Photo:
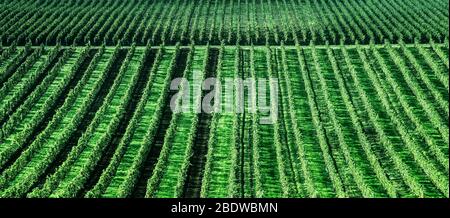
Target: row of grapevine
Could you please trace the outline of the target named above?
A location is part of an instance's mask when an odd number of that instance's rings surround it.
[[[14,75],[10,77],[0,90],[0,98],[2,99],[2,103],[0,107],[0,120],[4,120],[6,116],[10,115],[13,111],[23,100],[26,95],[31,92],[34,85],[39,83],[45,75],[46,72],[58,54],[60,49],[56,48],[49,52],[44,50],[44,48],[40,48],[35,51],[17,70]]]
[[[198,114],[190,112],[181,112],[182,108],[182,103],[183,97],[182,93],[188,89],[190,92],[192,88],[185,83],[181,83],[179,87],[180,94],[176,96],[175,103],[174,114],[164,137],[164,141],[162,149],[157,162],[147,185],[146,197],[181,197],[183,192],[184,182],[186,178],[190,159],[194,143],[199,143],[194,141],[196,134],[196,129],[198,121]],[[205,73],[202,68],[207,64],[208,52],[208,47],[204,50],[196,49],[192,46],[187,58],[187,62],[183,77],[189,81],[189,85],[193,83],[193,73],[200,70],[202,73],[201,78],[203,81]],[[193,105],[200,105],[201,96],[199,92],[192,90],[192,92],[198,94],[193,96]],[[195,109],[194,106],[189,110]],[[201,87],[192,87],[198,89]]]
[[[47,126],[36,138],[21,155],[19,159],[9,168],[5,174],[17,181],[22,181],[11,185],[10,192],[6,194],[16,193],[14,195],[22,195],[30,189],[38,179],[45,173],[49,166],[56,158],[58,154],[82,120],[81,118],[88,110],[88,106],[94,99],[105,76],[102,71],[95,70],[97,64],[101,64],[104,59],[103,55],[104,49],[101,49],[93,58],[92,62],[86,71],[83,77],[75,87],[68,95],[64,103],[58,110]],[[27,167],[35,169],[34,171],[26,171]],[[108,57],[107,53],[105,56]]]
[[[266,112],[252,113],[252,120],[254,160],[254,166],[256,178],[255,181],[255,187],[256,197],[267,197],[296,195],[289,188],[285,173],[285,163],[281,154],[282,144],[279,125],[280,121],[274,116],[278,116],[277,110],[273,111],[278,106],[275,95],[277,92],[273,91],[273,86],[269,83],[268,92],[264,93],[269,95],[267,104],[271,107],[269,113]],[[259,54],[260,58],[256,59],[259,52],[252,47],[250,51],[250,70],[251,78],[255,79],[264,78],[273,78],[275,73],[272,70],[272,54],[269,49],[267,54]],[[269,115],[272,125],[260,124],[261,117]],[[257,93],[252,93],[250,103],[253,107],[257,107]],[[256,84],[251,84],[252,88],[256,87]],[[266,69],[269,72],[265,73]],[[276,160],[276,165],[273,164]]]
[[[41,171],[34,172],[36,177],[42,177],[61,152],[64,148],[64,146],[68,146],[69,142],[77,128],[79,128],[80,122],[84,121],[83,117],[89,112],[89,106],[95,101],[96,97],[101,90],[102,86],[105,82],[108,69],[117,54],[118,48],[115,52],[101,48],[94,57],[85,74],[73,91],[69,95],[64,105],[59,110],[52,121],[33,143],[30,148],[36,147],[34,162],[42,165]],[[52,180],[60,174],[55,174],[47,180],[51,182],[46,182],[40,191],[35,190],[29,195],[35,197],[43,197],[49,194],[49,188],[55,185],[56,181]],[[53,140],[44,140],[48,138]]]
[[[280,144],[284,146],[283,153],[286,164],[285,171],[289,178],[290,187],[291,191],[290,196],[295,197],[303,197],[306,195],[306,191],[302,183],[304,180],[302,173],[302,163],[299,156],[297,144],[295,138],[295,132],[291,122],[285,119],[291,119],[291,112],[287,87],[287,82],[283,77],[289,74],[289,66],[285,48],[283,44],[282,49],[275,49],[273,53],[273,60],[277,60],[270,65],[271,61],[267,60],[268,66],[273,66],[267,70],[272,74],[269,78],[278,78],[278,87],[274,87],[274,83],[270,85],[271,90],[278,90],[278,102],[274,102],[272,108],[278,103],[278,115],[277,120],[279,123]],[[275,93],[269,98],[275,98]],[[267,50],[271,49],[268,45]],[[276,112],[275,108],[271,109]],[[269,59],[268,55],[266,59]]]
[[[291,161],[290,163],[293,169],[297,192],[298,196],[306,197],[312,195],[314,196],[313,192],[315,192],[309,172],[307,168],[307,165],[304,154],[304,145],[301,138],[300,128],[298,128],[297,115],[293,106],[294,101],[291,81],[287,77],[291,71],[293,66],[298,67],[298,63],[297,58],[292,59],[292,56],[287,53],[284,47],[283,47],[281,55],[282,60],[282,69],[278,70],[279,87],[279,101],[280,101],[279,105],[280,115],[278,119],[281,119],[285,129],[285,142],[288,146],[290,150]],[[271,64],[269,55],[267,59],[269,65]],[[269,68],[269,72],[271,72],[271,68]]]
[[[380,187],[376,187],[376,184],[372,184],[364,178],[373,177],[371,167],[357,162],[357,160],[366,159],[359,150],[360,145],[356,138],[352,137],[356,132],[351,123],[347,118],[349,117],[341,96],[339,89],[336,83],[332,82],[336,79],[332,73],[338,68],[337,64],[329,57],[334,57],[330,48],[316,52],[318,50],[313,47],[312,51],[313,57],[316,67],[316,72],[319,79],[320,90],[326,105],[323,109],[325,111],[323,115],[324,119],[329,118],[331,123],[329,131],[334,133],[334,135],[328,134],[330,141],[334,140],[339,145],[338,152],[343,156],[343,160],[337,160],[336,162],[344,167],[341,166],[341,171],[345,171],[349,172],[349,175],[342,175],[348,183],[352,184],[352,186],[347,185],[347,192],[348,192],[355,196],[374,197],[374,189],[376,188],[380,189]],[[339,157],[338,155],[334,155],[335,159]]]
[[[312,78],[314,70],[316,67],[314,63],[309,60],[313,59],[311,57],[312,55],[310,50],[302,50],[297,52],[299,56],[299,61],[302,66],[303,63],[305,68],[302,72],[302,76],[304,83],[305,88],[308,98],[308,102],[312,118],[312,123],[316,132],[318,139],[318,143],[323,157],[324,163],[330,178],[335,193],[337,197],[344,197],[348,194],[344,191],[342,178],[338,173],[337,165],[333,156],[332,150],[327,143],[329,143],[327,138],[325,125],[321,121],[321,115],[320,106],[314,98],[315,94]],[[310,59],[306,59],[307,53],[308,55]]]
[[[153,66],[150,73],[150,77],[144,90],[136,111],[128,126],[125,134],[120,143],[118,148],[115,153],[112,160],[100,178],[99,182],[95,185],[93,189],[86,194],[87,197],[126,197],[131,195],[135,186],[146,157],[149,153],[155,136],[158,124],[162,115],[162,111],[167,94],[170,80],[176,58],[180,50],[168,50],[161,48],[158,52]]]
[[[42,188],[34,190],[30,195],[36,197],[46,197],[52,195],[53,190],[61,186],[61,182],[63,182],[63,179],[68,177],[71,169],[71,164],[76,161],[78,161],[81,159],[76,159],[84,149],[83,147],[88,135],[85,134],[78,140],[79,144],[72,148],[72,149],[68,155],[67,160],[59,166],[55,173],[50,176],[46,181]],[[92,89],[92,93],[89,98],[85,98],[87,103],[92,101],[100,90],[103,82],[105,84],[105,78],[109,72],[110,74],[110,69],[117,58],[120,48],[119,46],[114,50],[114,54],[110,51],[106,51],[100,59],[97,65],[91,68],[92,72],[95,77],[92,78],[93,82],[90,82],[95,86],[86,87]],[[130,52],[128,56],[128,60],[124,61],[121,69],[118,76],[115,78],[113,86],[117,89],[119,85],[119,81],[123,80],[123,74],[133,54]],[[98,119],[101,113],[96,114],[91,124],[91,125],[95,125],[94,122],[99,122]],[[74,195],[74,193],[62,192],[66,195],[70,194]],[[89,127],[88,131],[92,131],[95,128]],[[113,94],[109,94],[109,98],[113,98],[110,96]],[[103,105],[103,113],[105,107]],[[82,98],[84,96],[78,96]],[[77,109],[76,107],[73,109]],[[76,181],[75,179],[72,181]],[[102,104],[105,105],[106,103]]]
[[[3,85],[8,79],[15,72],[22,62],[24,62],[26,59],[31,53],[31,49],[27,46],[23,49],[18,50],[13,47],[16,47],[12,45],[13,49],[7,49],[11,51],[5,51],[5,58],[2,62],[2,64],[0,67],[0,83],[3,87]]]
[[[387,46],[387,51],[390,57],[385,63],[382,56],[383,53],[378,53],[378,50],[374,50],[374,55],[377,60],[381,62],[381,69],[386,73],[386,77],[391,84],[395,91],[398,96],[406,97],[412,94],[420,105],[427,116],[428,120],[430,120],[434,128],[438,130],[444,140],[447,141],[449,140],[449,132],[448,128],[438,112],[436,107],[428,100],[428,96],[426,96],[424,91],[420,88],[416,78],[412,76],[409,68],[404,62],[404,60],[399,58],[396,53],[388,43]],[[397,77],[400,75],[392,75],[386,71],[386,65],[390,63],[391,69],[398,69],[403,79],[398,79],[394,81],[389,78]],[[405,103],[405,110],[409,111],[410,106]],[[395,62],[395,66],[392,65]],[[384,54],[387,56],[385,52]]]
[[[1,66],[4,66],[4,62],[13,55],[17,55],[17,43],[15,42],[10,45],[11,46],[5,47],[2,46],[4,45],[0,45],[0,55],[1,53],[0,60]]]
[[[358,108],[359,111],[367,111],[367,119],[374,125],[375,133],[371,133],[368,137],[372,136],[377,138],[377,143],[373,144],[374,150],[380,160],[381,164],[389,166],[391,171],[385,171],[392,179],[400,194],[405,195],[407,188],[403,186],[404,182],[411,187],[414,187],[415,181],[410,178],[406,170],[406,165],[396,154],[392,144],[395,143],[400,143],[397,139],[392,136],[396,134],[385,127],[389,124],[386,118],[383,110],[379,110],[383,108],[382,104],[387,102],[380,102],[377,98],[377,93],[372,89],[370,89],[371,81],[362,80],[357,75],[363,76],[357,73],[366,70],[372,70],[364,56],[360,56],[364,64],[364,69],[361,65],[357,65],[351,61],[350,55],[344,47],[340,53],[336,52],[337,57],[341,57],[341,66],[345,66],[344,70],[349,73],[351,77],[346,80],[347,84],[352,85],[357,91],[353,96],[359,96],[361,103],[355,104],[353,105],[364,108]],[[380,153],[385,152],[390,156],[389,161],[385,158],[381,158]],[[357,98],[353,98],[353,101],[356,102]],[[398,171],[398,172],[393,173],[394,169]],[[392,160],[393,165],[386,165],[391,163]],[[361,86],[361,84],[365,84],[367,86]],[[401,178],[396,177],[401,174]],[[366,126],[369,124],[362,124]],[[368,129],[371,127],[364,127]]]
[[[212,116],[208,142],[207,143],[207,152],[200,195],[202,197],[232,197],[238,194],[237,190],[239,189],[237,182],[239,179],[236,174],[239,166],[237,162],[238,144],[242,144],[238,136],[237,114],[231,112],[221,113],[213,112]],[[239,57],[239,49],[227,49],[222,45],[218,58],[216,77],[223,85],[226,78],[237,78],[238,72],[237,62]],[[215,100],[222,101],[226,97],[223,92],[217,91],[214,96]],[[238,95],[234,94],[233,102],[237,102]],[[214,107],[223,107],[220,103],[215,103]],[[216,84],[215,89],[219,88]],[[238,89],[237,85],[234,90]]]
[[[401,144],[405,145],[422,162],[421,165],[426,168],[426,171],[430,170],[436,172],[431,165],[423,162],[423,157],[417,153],[417,145],[410,140],[411,136],[406,132],[405,127],[395,115],[391,105],[390,96],[385,93],[385,83],[380,83],[379,78],[375,73],[380,71],[374,71],[364,52],[359,49],[357,55],[362,61],[364,70],[368,75],[368,85],[360,87],[367,87],[374,86],[371,90],[376,92],[369,97],[366,93],[367,91],[362,88],[358,88],[357,84],[362,82],[357,76],[354,65],[350,61],[349,53],[344,48],[343,52],[344,58],[350,68],[351,78],[356,82],[354,87],[358,89],[358,95],[361,96],[362,103],[367,111],[368,117],[373,124],[379,138],[381,144],[386,151],[394,165],[393,167],[398,171],[402,181],[396,181],[396,183],[404,183],[413,194],[419,196],[432,193],[425,193],[430,190],[427,182],[425,186],[417,181],[424,181],[423,175],[417,171],[417,165],[406,161],[412,157],[404,151],[400,151],[396,145]],[[400,189],[399,192],[405,195],[405,190]],[[374,98],[380,98],[376,102]],[[391,127],[386,127],[389,125],[395,125]],[[385,172],[392,175],[390,171]],[[421,179],[417,180],[418,175]],[[437,181],[435,176],[433,180]],[[403,186],[396,186],[399,188]]]
[[[64,45],[93,43],[113,45],[120,41],[130,44],[145,45],[149,40],[154,44],[174,44],[178,42],[187,45],[191,42],[198,44],[219,44],[223,41],[227,44],[280,44],[282,40],[287,44],[294,45],[298,43],[307,45],[311,39],[316,44],[323,44],[327,41],[333,44],[345,43],[352,44],[357,41],[366,43],[373,42],[381,43],[386,39],[395,42],[402,40],[406,42],[435,40],[441,42],[448,38],[448,26],[446,22],[448,15],[443,6],[449,3],[441,0],[423,3],[418,0],[389,0],[375,1],[335,0],[331,1],[319,0],[298,1],[294,0],[202,0],[194,1],[173,0],[166,2],[161,0],[151,1],[136,0],[130,1],[114,1],[110,0],[92,1],[79,1],[71,0],[66,3],[55,1],[35,1],[19,4],[2,3],[3,16],[0,20],[0,41],[4,44],[18,43],[23,44],[29,41],[36,45],[43,43],[50,45],[60,42]]]
[[[47,91],[43,93],[42,97],[33,106],[30,110],[31,114],[21,115],[25,118],[18,123],[19,128],[15,128],[13,134],[6,139],[7,141],[9,137],[21,137],[19,141],[11,141],[16,144],[12,144],[2,153],[3,157],[4,163],[19,149],[25,149],[17,160],[15,160],[14,164],[7,169],[2,176],[3,185],[9,188],[3,193],[5,196],[12,195],[22,195],[27,191],[29,187],[23,187],[35,180],[26,180],[18,185],[16,182],[21,180],[15,180],[20,171],[28,161],[27,157],[35,151],[37,147],[34,145],[29,145],[26,139],[33,136],[32,133],[37,134],[39,133],[37,127],[41,121],[38,119],[43,119],[46,117],[39,117],[31,113],[34,113],[45,114],[45,111],[50,109],[58,97],[51,97],[50,93],[50,92],[54,92],[55,95],[62,94],[58,89],[66,88],[64,84],[68,85],[69,77],[77,73],[83,73],[78,71],[82,63],[88,54],[89,48],[88,46],[84,51],[78,51],[80,54],[80,58],[76,55],[72,55],[72,57],[68,58],[67,65],[63,65],[60,69],[55,68],[60,71],[60,77],[56,77],[53,82],[58,82],[63,84],[50,84]],[[30,129],[18,129],[23,125],[27,126]],[[43,98],[47,95],[50,95],[47,99]],[[36,143],[41,142],[40,140],[35,140]],[[43,108],[35,108],[39,106],[43,106]],[[78,58],[77,62],[75,62],[76,58]],[[44,100],[45,102],[38,104]],[[35,172],[27,172],[31,174]]]
[[[81,50],[79,49],[71,49],[64,54],[52,70],[32,93],[27,98],[17,110],[9,117],[8,121],[3,124],[2,129],[2,142],[0,150],[0,161],[2,168],[14,153],[25,146],[29,138],[34,134],[34,129],[38,128],[41,123],[46,117],[44,116],[52,107],[75,75],[82,61],[86,58],[88,49]]]
[[[309,46],[287,46],[283,40],[294,34],[286,19],[283,34],[278,35],[281,46],[226,46],[226,39],[218,46],[157,46],[101,47],[2,47],[0,52],[5,55],[1,62],[16,62],[12,73],[0,86],[1,117],[0,154],[0,197],[193,197],[448,197],[448,82],[448,67],[444,58],[448,58],[448,45],[432,41],[428,44],[407,44],[401,40],[399,44],[367,45],[316,45],[313,40]],[[214,111],[210,114],[196,112],[208,90],[199,91],[201,84],[196,82],[209,77],[218,77],[223,87],[213,86],[214,104],[228,110],[221,103],[243,103],[244,111]],[[170,90],[172,79],[178,76],[188,79],[190,86],[180,85],[181,90],[189,89],[195,98],[189,99],[189,112],[170,111],[169,102],[175,90]],[[234,83],[232,87],[223,86],[228,80],[264,79],[277,78],[277,83],[265,83],[266,105],[260,102],[261,92],[251,93],[256,83],[244,84]],[[208,20],[202,34],[207,38],[227,24]],[[220,16],[223,1],[212,1],[209,16]],[[233,4],[240,4],[239,10],[246,12],[261,6],[244,0]],[[241,37],[256,30],[245,22],[240,24]],[[272,10],[278,10],[291,2],[273,0]],[[248,19],[250,24],[266,18],[244,15],[233,19]],[[174,95],[177,110],[186,103],[181,95]],[[165,19],[159,31],[180,32],[184,22],[175,29],[164,29]],[[349,12],[331,23],[338,23],[355,12]],[[342,30],[345,35],[357,26],[350,25]],[[344,11],[344,4],[334,1],[336,8]],[[437,18],[427,18],[415,9],[415,13],[424,20]],[[180,6],[189,5],[194,9],[190,2],[180,0]],[[167,6],[181,17],[187,15]],[[227,89],[233,89],[233,96],[225,95]],[[273,124],[262,124],[263,120],[271,120]],[[310,6],[319,8],[319,0]],[[396,4],[402,8],[410,2]],[[123,19],[134,19],[125,14]],[[202,78],[193,78],[198,72]],[[142,13],[137,9],[132,13]]]
[[[351,126],[355,129],[349,134],[357,134],[360,149],[358,149],[358,143],[354,142],[353,141],[352,146],[356,151],[362,149],[364,152],[359,151],[359,156],[355,155],[357,160],[363,160],[367,159],[368,163],[364,161],[359,161],[357,166],[364,172],[365,176],[356,175],[360,178],[354,177],[360,181],[358,182],[361,184],[359,188],[362,192],[363,195],[374,197],[378,194],[381,196],[397,197],[396,189],[389,180],[376,155],[373,150],[371,143],[367,135],[365,134],[364,129],[361,124],[356,110],[353,104],[350,93],[346,88],[346,81],[341,72],[342,66],[340,67],[336,57],[336,53],[328,47],[327,50],[327,54],[331,64],[334,75],[334,77],[338,83],[338,88],[339,92],[342,97],[342,101],[345,107],[345,111],[347,111],[350,115],[338,116],[341,118],[350,117],[351,123],[349,123],[345,126]],[[365,181],[363,180],[367,178],[377,178],[377,180],[368,179]],[[356,166],[351,166],[351,170],[355,170]],[[349,122],[348,119],[342,122]],[[371,189],[376,190],[375,194]],[[353,142],[357,145],[357,146],[353,146]],[[367,191],[363,190],[365,187]],[[348,156],[346,159],[350,159]]]
[[[101,107],[99,108],[85,133],[79,138],[78,143],[70,152],[66,160],[56,171],[54,175],[59,175],[60,180],[56,182],[55,187],[50,195],[53,197],[57,196],[74,197],[84,186],[95,166],[100,160],[105,150],[113,139],[113,134],[117,129],[120,121],[124,116],[126,106],[132,97],[131,93],[137,82],[138,75],[137,71],[140,61],[144,55],[143,50],[138,50],[133,47],[128,52],[125,59],[120,67],[119,72],[108,94],[105,98]]]
[[[409,103],[409,106],[406,97],[410,96],[405,93],[406,89],[405,84],[411,79],[403,72],[406,71],[404,66],[399,66],[401,74],[404,78],[404,80],[399,79],[397,75],[395,80],[393,79],[391,74],[386,71],[386,64],[383,60],[378,50],[372,48],[373,54],[375,58],[379,63],[380,69],[384,72],[389,84],[392,86],[393,91],[397,96],[397,98],[403,108],[403,113],[398,112],[397,114],[403,114],[405,113],[418,128],[420,134],[422,125],[426,125],[429,129],[433,129],[439,131],[448,131],[448,127],[440,126],[445,124],[436,125],[437,121],[442,122],[442,120],[436,117],[432,118],[425,122],[423,118],[423,113],[419,115]],[[408,134],[406,126],[400,121],[402,119],[394,114],[386,104],[385,108],[392,121],[396,125],[404,143],[413,156],[417,163],[424,172],[441,191],[448,194],[448,188],[446,188],[445,181],[441,171],[420,152],[421,149],[419,144]],[[420,105],[428,116],[438,116],[436,115],[431,115],[434,108],[430,111],[429,106],[427,107],[425,102],[422,98],[422,96],[417,96],[417,87],[409,86],[412,92],[415,96]],[[448,134],[443,136],[441,132],[442,139],[448,143]],[[424,123],[418,123],[417,119],[421,119]],[[393,60],[388,60],[394,62],[396,61],[393,57]],[[398,82],[404,82],[399,86]]]
[[[313,124],[309,101],[312,100],[307,96],[311,96],[310,90],[304,89],[310,85],[306,72],[306,67],[300,54],[301,50],[287,50],[281,57],[286,64],[282,64],[283,70],[278,78],[282,81],[281,84],[284,105],[286,105],[289,113],[284,115],[290,118],[293,130],[292,134],[298,148],[291,152],[297,153],[302,177],[303,179],[305,196],[313,197],[322,196],[332,195],[334,191],[332,189],[331,181],[327,172],[319,169],[325,169],[325,163],[321,153],[320,147],[316,146],[318,142],[317,131]]]

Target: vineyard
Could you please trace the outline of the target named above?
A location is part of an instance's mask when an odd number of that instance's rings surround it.
[[[426,1],[422,0],[309,0],[128,0],[124,1],[110,0],[36,0],[32,1],[22,0],[0,0],[1,7],[5,9],[0,12],[0,39],[5,46],[15,42],[22,45],[29,42],[35,45],[54,45],[58,43],[65,45],[84,45],[89,42],[94,45],[107,45],[114,46],[120,41],[127,44],[135,43],[144,47],[149,41],[154,45],[163,43],[174,45],[178,42],[187,46],[193,41],[198,45],[215,44],[219,46],[223,40],[227,45],[245,44],[263,45],[284,43],[290,45],[300,44],[308,46],[311,40],[316,44],[323,44],[327,41],[331,44],[353,44],[357,42],[367,44],[371,42],[382,43],[386,40],[394,43],[401,39],[406,43],[412,43],[416,40],[425,43],[430,41],[443,42],[449,36],[448,25],[449,3],[445,0]]]
[[[420,197],[449,198],[449,2],[442,0],[220,0],[61,0],[0,0],[0,155],[0,197],[57,198],[200,198],[278,198],[413,198]],[[197,112],[205,97],[213,94],[215,101],[226,97],[234,105],[242,103],[245,109],[260,106],[259,93],[239,102],[240,94],[238,85],[231,86],[233,96],[227,96],[217,91],[202,90],[200,81],[215,77],[220,85],[231,79],[276,79],[277,83],[266,84],[271,95],[264,97],[276,114],[263,110]],[[189,82],[180,84],[181,90],[199,90],[198,95],[191,96],[187,109],[171,82],[177,77]],[[172,103],[188,112],[178,113],[172,109]],[[272,124],[261,123],[268,116]]]

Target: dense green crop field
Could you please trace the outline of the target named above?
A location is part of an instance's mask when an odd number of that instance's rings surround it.
[[[381,43],[385,40],[395,42],[401,39],[409,43],[417,39],[422,42],[427,42],[431,39],[442,43],[449,36],[448,25],[448,1],[444,0],[427,1],[423,0],[299,0],[128,0],[124,1],[108,0],[36,0],[32,1],[22,0],[0,0],[3,9],[0,14],[0,38],[4,45],[16,42],[23,44],[29,41],[35,45],[45,44],[54,45],[59,42],[65,45],[84,45],[89,42],[96,45],[115,45],[120,41],[127,44],[134,43],[145,46],[149,40],[153,44],[174,44],[178,42],[187,45],[194,40],[196,44],[218,44],[222,41],[229,45],[253,43],[259,45],[284,43],[292,45],[296,43],[307,45],[312,41],[316,44],[324,44],[327,40],[332,44],[353,44],[358,41],[366,44],[372,41]]]
[[[0,0],[0,112],[0,197],[150,197],[154,198],[189,197],[292,197],[296,198],[335,197],[449,197],[449,90],[448,1],[404,0],[175,0],[169,1],[57,0]],[[228,79],[277,79],[265,86],[271,93],[267,96],[258,93],[240,101],[239,85],[223,86]],[[195,112],[209,94],[214,94],[214,103],[226,98],[234,105],[242,104],[244,110]],[[175,109],[181,109],[185,99],[170,85],[175,78],[184,78],[187,82],[181,90],[200,90],[188,99],[187,112],[177,113],[171,107],[174,99]],[[231,88],[231,97],[217,91],[201,90],[201,81],[215,77],[221,89]],[[263,97],[270,105],[270,111],[259,109]],[[268,116],[272,123],[262,123]]]

